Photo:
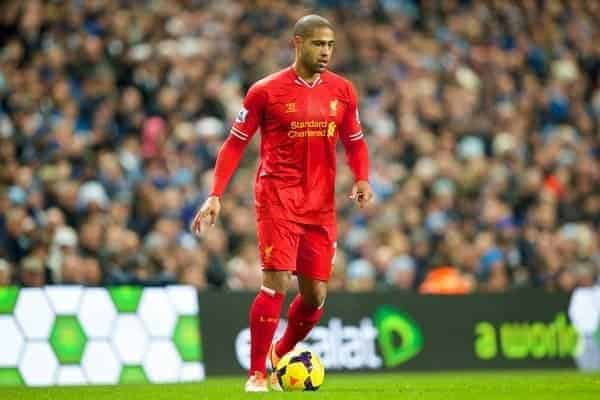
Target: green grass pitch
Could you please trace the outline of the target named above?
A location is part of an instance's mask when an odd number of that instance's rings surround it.
[[[449,400],[453,399],[462,400],[473,399],[482,400],[508,399],[513,400],[558,399],[563,400],[600,399],[600,374],[586,374],[573,371],[545,372],[534,371],[518,372],[495,372],[423,373],[351,374],[331,374],[326,377],[324,384],[318,392],[275,393],[243,393],[244,377],[210,377],[204,382],[195,384],[107,386],[36,388],[0,388],[0,399],[15,400],[71,400],[114,400],[118,399],[133,400],[198,400],[211,399],[220,400],[257,398],[274,399],[364,400],[371,399],[420,399],[425,400],[440,399]]]

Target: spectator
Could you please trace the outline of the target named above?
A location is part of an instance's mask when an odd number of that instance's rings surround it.
[[[386,279],[391,286],[404,290],[410,290],[414,287],[416,275],[416,264],[412,257],[405,255],[397,257],[393,260],[389,269],[387,272]]]
[[[46,272],[43,260],[34,256],[30,256],[23,259],[20,264],[20,272],[19,283],[24,286],[29,287],[40,287],[46,284]]]
[[[368,260],[362,259],[358,259],[349,263],[346,272],[347,275],[346,280],[346,289],[351,292],[365,292],[374,290],[376,286],[376,272],[375,268]]]
[[[0,286],[6,286],[11,284],[12,282],[12,268],[10,263],[4,259],[0,259]]]

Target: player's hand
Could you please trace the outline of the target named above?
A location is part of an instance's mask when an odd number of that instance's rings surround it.
[[[364,208],[373,198],[373,193],[369,183],[364,180],[355,182],[352,188],[352,192],[349,197],[350,199],[355,200],[358,204],[360,208]]]
[[[202,205],[196,213],[195,217],[192,221],[190,228],[193,233],[198,236],[201,234],[202,230],[203,221],[207,220],[209,227],[214,226],[221,209],[220,200],[218,196],[209,196]]]

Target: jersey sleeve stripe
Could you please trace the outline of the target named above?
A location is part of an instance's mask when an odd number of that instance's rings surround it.
[[[361,135],[350,139],[350,141],[354,141],[362,139],[365,136],[361,134]]]
[[[352,138],[357,137],[361,135],[362,135],[362,131],[360,131],[354,134],[349,135],[349,138]]]
[[[244,137],[240,135],[236,132],[232,130],[229,132],[236,137],[244,141],[246,141],[249,139],[246,137]]]
[[[237,133],[242,136],[246,137],[246,139],[249,135],[238,129],[234,127],[232,127],[231,130]]]

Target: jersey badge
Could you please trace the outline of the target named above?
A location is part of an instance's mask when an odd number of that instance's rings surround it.
[[[266,262],[269,262],[271,259],[273,249],[273,245],[269,245],[264,248],[264,258]]]
[[[338,100],[336,99],[330,101],[330,116],[336,116],[337,112],[337,108]]]
[[[329,122],[327,130],[327,137],[334,137],[336,128],[336,123],[332,121],[333,122]]]

